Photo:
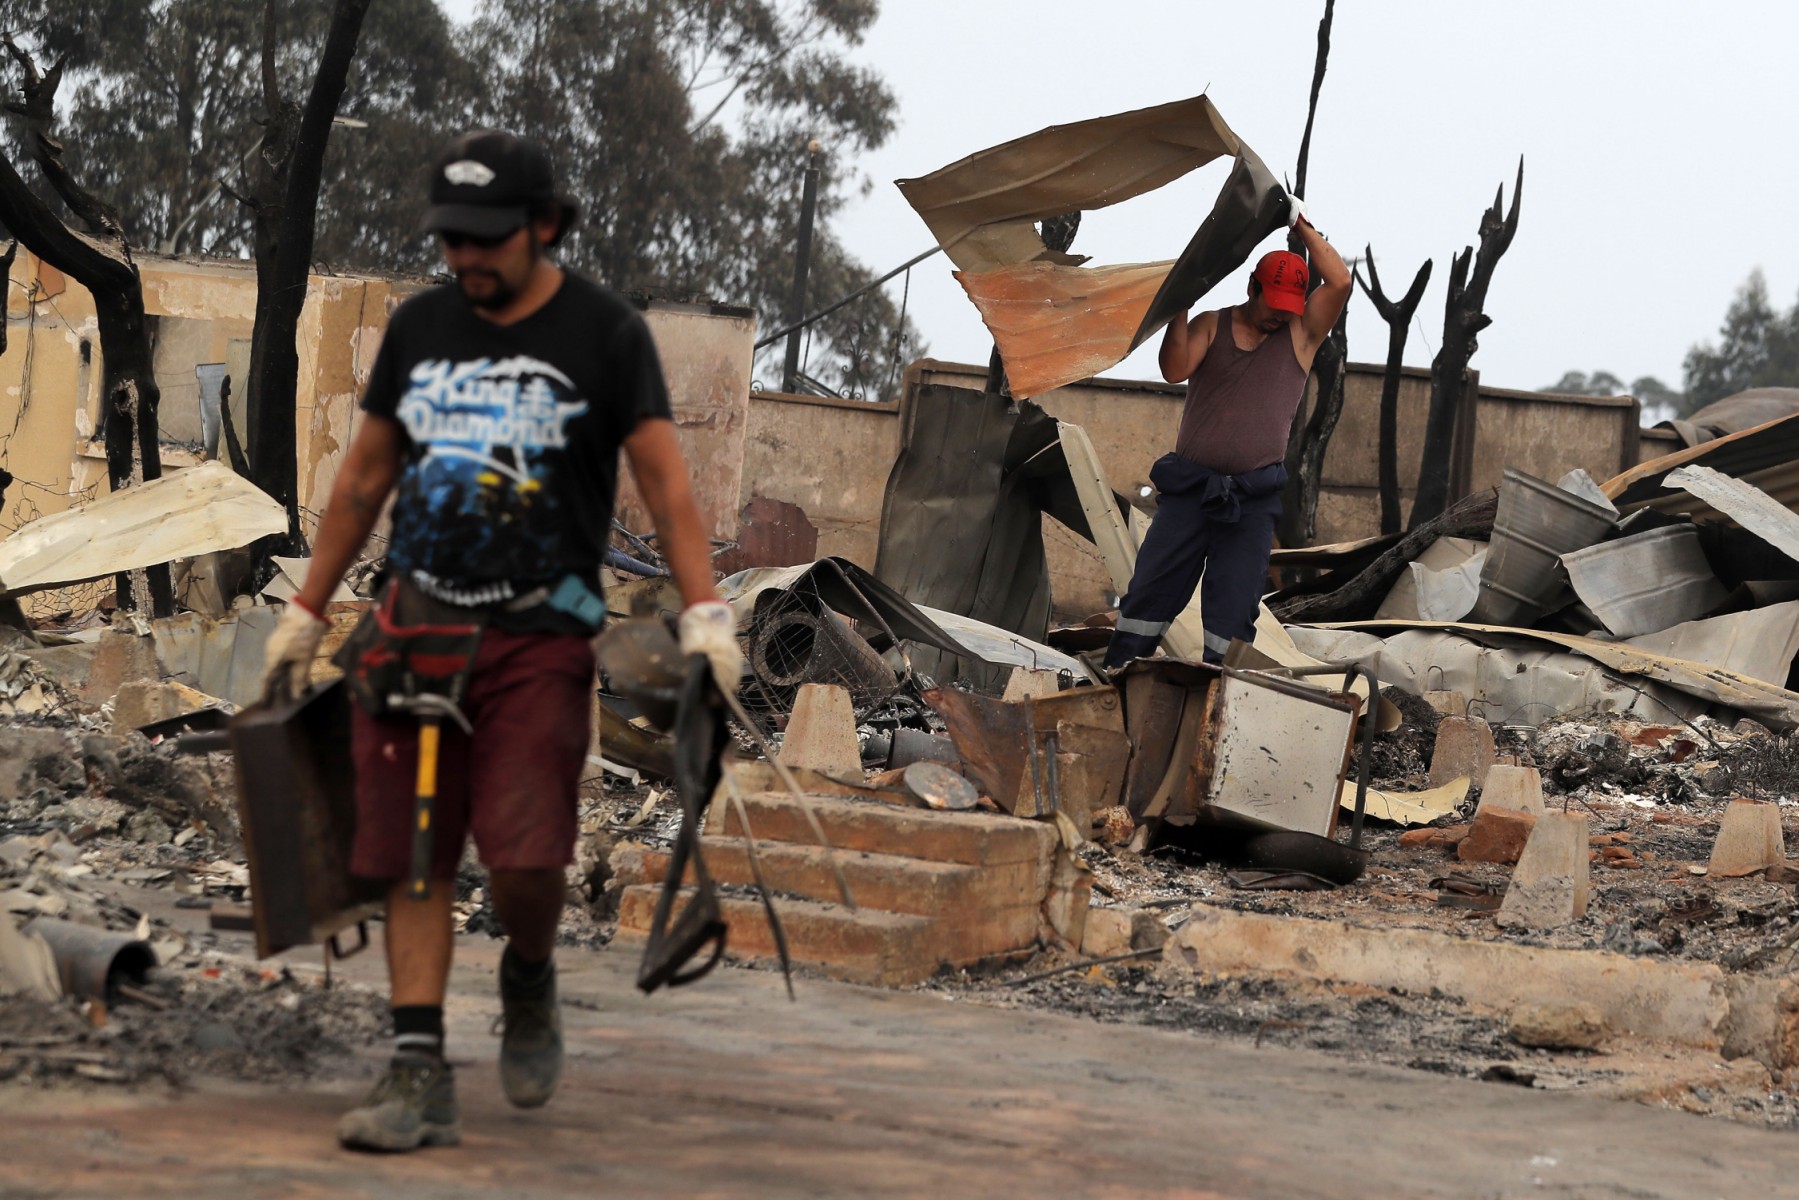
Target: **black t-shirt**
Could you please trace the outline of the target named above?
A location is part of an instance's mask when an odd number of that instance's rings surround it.
[[[454,285],[440,286],[409,299],[394,311],[361,404],[366,411],[399,420],[409,439],[394,508],[387,569],[447,599],[478,603],[552,584],[575,572],[592,588],[610,533],[620,445],[642,418],[669,418],[670,406],[655,349],[643,317],[621,296],[569,271],[555,295],[539,311],[508,327],[478,317]]]

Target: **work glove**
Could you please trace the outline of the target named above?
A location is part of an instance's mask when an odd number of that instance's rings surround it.
[[[1286,196],[1286,223],[1289,228],[1293,228],[1301,221],[1306,219],[1306,210],[1304,201],[1298,196],[1290,192]]]
[[[680,652],[685,656],[703,654],[710,662],[715,680],[725,695],[735,695],[741,683],[744,658],[736,636],[736,615],[728,604],[720,600],[706,600],[689,605],[679,616],[677,626]]]
[[[265,692],[280,698],[292,698],[302,693],[309,684],[312,667],[324,635],[332,627],[328,621],[295,598],[289,601],[265,648]]]

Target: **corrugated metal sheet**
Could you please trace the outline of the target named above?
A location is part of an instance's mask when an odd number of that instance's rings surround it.
[[[1678,524],[1628,536],[1564,555],[1562,561],[1577,595],[1613,635],[1626,638],[1651,633],[1705,616],[1721,607],[1729,592],[1714,574],[1704,554],[1695,525]]]
[[[958,277],[983,313],[1000,351],[1014,396],[1026,398],[1106,369],[1196,302],[1285,220],[1285,188],[1203,97],[1048,129],[978,153],[921,178],[898,181],[900,188],[960,270]],[[1236,161],[1210,212],[1178,259],[1169,264],[1079,269],[1087,259],[1047,250],[1032,222],[1072,212],[1109,206],[1151,190],[1227,153]],[[1161,270],[1159,286],[1151,287],[1148,271]]]
[[[1767,682],[1721,668],[1652,652],[1637,646],[1539,630],[1466,623],[1378,622],[1323,624],[1316,628],[1365,631],[1382,637],[1408,630],[1425,630],[1451,634],[1486,645],[1513,648],[1535,642],[1563,648],[1598,663],[1621,680],[1636,678],[1653,680],[1696,698],[1753,716],[1781,732],[1799,727],[1799,695]],[[1545,715],[1536,715],[1531,722],[1543,720]]]
[[[1072,212],[1102,208],[1151,191],[1219,157],[1238,154],[1241,144],[1207,97],[1200,97],[1046,129],[978,152],[922,177],[896,181],[903,195],[923,219],[951,260],[964,271],[985,271],[1049,257],[1032,223]],[[1084,261],[1064,254],[1063,262]]]
[[[1603,490],[1624,513],[1645,507],[1676,514],[1688,514],[1699,520],[1716,520],[1724,516],[1710,505],[1682,491],[1668,491],[1663,478],[1681,465],[1700,464],[1752,484],[1789,508],[1799,505],[1799,416],[1791,416],[1657,458],[1622,473],[1606,483]]]
[[[1000,347],[1010,388],[1015,396],[1027,397],[1107,369],[1125,358],[1147,311],[1174,264],[1167,262],[1088,268],[1034,262],[982,273],[955,273]]]
[[[1664,486],[1677,487],[1733,519],[1740,525],[1799,562],[1799,515],[1750,483],[1721,473],[1709,467],[1693,464],[1678,469],[1665,476]]]

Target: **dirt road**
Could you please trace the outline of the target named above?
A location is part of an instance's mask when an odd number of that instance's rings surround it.
[[[791,1005],[773,974],[724,970],[692,989],[645,998],[630,988],[634,958],[621,950],[562,955],[571,1066],[562,1093],[545,1111],[511,1111],[497,1093],[492,985],[498,943],[479,937],[461,946],[449,1012],[466,1128],[462,1146],[389,1159],[344,1153],[331,1141],[335,1117],[367,1083],[363,1074],[300,1090],[215,1085],[176,1095],[0,1089],[0,1197],[378,1197],[385,1200],[483,1196],[754,1197],[1180,1197],[1184,1198],[1509,1197],[1643,1198],[1799,1197],[1799,1138],[1636,1105],[1345,1064],[1308,1052],[1211,1041],[1201,1037],[805,980]],[[352,974],[379,979],[373,957],[356,961]]]

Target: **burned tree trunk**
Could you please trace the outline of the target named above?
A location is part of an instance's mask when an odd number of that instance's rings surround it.
[[[336,0],[319,65],[303,108],[281,96],[274,65],[276,2],[269,0],[264,13],[263,78],[266,124],[250,195],[238,198],[252,208],[258,289],[246,394],[248,457],[252,480],[287,509],[290,527],[285,538],[267,539],[256,548],[259,560],[279,552],[304,553],[298,506],[296,423],[298,372],[297,328],[307,292],[324,158],[337,105],[341,100],[370,0]]]
[[[1415,529],[1442,513],[1447,503],[1451,456],[1456,437],[1456,415],[1469,364],[1478,347],[1478,336],[1492,321],[1483,311],[1492,273],[1517,232],[1524,165],[1521,158],[1510,213],[1504,212],[1503,184],[1493,204],[1482,216],[1479,232],[1480,246],[1477,254],[1470,246],[1453,259],[1446,303],[1443,340],[1432,366],[1431,394],[1418,482],[1409,528]]]
[[[102,387],[105,403],[102,418],[110,487],[115,491],[161,477],[157,416],[160,395],[153,368],[153,355],[138,269],[117,213],[75,182],[62,159],[62,146],[51,134],[56,91],[63,75],[61,61],[45,73],[8,38],[4,43],[23,76],[16,96],[8,99],[7,109],[26,119],[30,154],[42,176],[87,231],[77,233],[54,214],[4,155],[0,155],[0,220],[30,251],[86,288],[94,299],[103,364]],[[116,581],[118,605],[126,610],[148,606],[155,616],[172,615],[175,601],[166,563],[138,575],[120,574]]]
[[[1317,534],[1317,511],[1321,493],[1324,459],[1344,406],[1347,370],[1347,307],[1316,353],[1311,374],[1317,385],[1309,417],[1302,406],[1291,432],[1286,462],[1289,480],[1277,529],[1280,545],[1292,547],[1311,545]]]
[[[1385,295],[1380,283],[1371,245],[1364,251],[1370,279],[1364,282],[1357,270],[1355,279],[1389,327],[1389,346],[1384,372],[1379,414],[1378,471],[1382,535],[1400,532],[1401,521],[1397,463],[1397,403],[1403,356],[1410,325],[1431,274],[1433,263],[1430,259],[1422,265],[1405,295],[1396,303]]]
[[[1315,537],[1324,459],[1343,407],[1347,360],[1346,308],[1315,356],[1311,373],[1316,382],[1315,401],[1309,416],[1302,403],[1290,431],[1286,465],[1289,477],[1277,530],[1279,545],[1291,547],[1309,545]],[[1335,0],[1328,0],[1318,28],[1317,47],[1307,118],[1296,166],[1294,194],[1304,198],[1309,164],[1309,149],[1321,87],[1327,66]],[[1289,234],[1289,249],[1303,255],[1304,246],[1296,231]]]

